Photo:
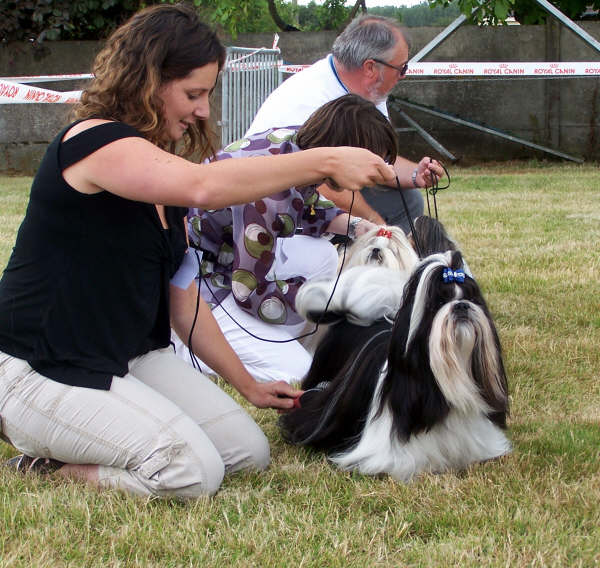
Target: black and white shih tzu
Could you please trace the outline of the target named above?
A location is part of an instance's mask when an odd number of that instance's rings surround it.
[[[367,474],[389,474],[396,479],[406,482],[421,472],[440,472],[463,469],[471,464],[496,458],[510,452],[511,445],[504,432],[508,410],[507,384],[498,335],[477,283],[465,272],[461,252],[450,251],[429,256],[419,263],[406,285],[393,324],[389,320],[389,313],[367,325],[352,324],[344,313],[326,313],[329,320],[338,319],[317,347],[312,366],[301,387],[306,391],[299,399],[300,407],[279,418],[283,437],[291,443],[310,446],[327,452],[332,462],[344,469],[354,469]],[[304,308],[305,299],[297,298],[297,308],[314,321],[323,315]],[[373,299],[373,312],[381,311]]]

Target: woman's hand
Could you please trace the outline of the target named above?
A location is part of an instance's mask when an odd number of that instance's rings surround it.
[[[295,389],[282,380],[275,382],[267,382],[263,383],[255,382],[251,384],[241,393],[250,403],[259,408],[269,408],[285,410],[289,410],[293,408],[297,399],[302,395],[303,391]]]
[[[332,189],[344,188],[356,191],[368,186],[380,184],[392,184],[395,179],[395,172],[392,166],[387,164],[382,158],[365,149],[352,147],[339,147],[328,149],[334,151],[334,160],[330,165],[331,169],[330,173],[325,180]],[[331,178],[332,182],[327,182],[327,178]]]
[[[413,182],[419,187],[432,187],[435,181],[445,176],[443,168],[439,162],[429,157],[423,157],[417,165],[416,171],[416,175]]]

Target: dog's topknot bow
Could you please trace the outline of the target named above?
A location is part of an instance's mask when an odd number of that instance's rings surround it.
[[[459,269],[455,271],[450,268],[444,268],[443,275],[443,279],[444,283],[450,283],[454,282],[463,283],[465,279],[465,274],[463,270]]]
[[[381,227],[378,231],[376,236],[379,237],[386,237],[389,239],[393,238],[392,237],[392,232],[393,231],[382,228]]]

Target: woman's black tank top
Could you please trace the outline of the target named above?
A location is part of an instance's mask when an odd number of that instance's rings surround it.
[[[40,374],[65,384],[109,390],[113,376],[122,376],[127,373],[129,360],[153,349],[167,346],[170,341],[168,298],[169,280],[181,262],[186,248],[183,218],[187,212],[186,208],[166,207],[169,229],[163,229],[154,205],[126,199],[105,191],[91,195],[80,193],[66,183],[61,174],[65,169],[109,143],[122,138],[142,136],[134,129],[122,123],[110,122],[91,128],[61,143],[62,138],[71,125],[64,129],[49,146],[32,185],[29,204],[11,257],[0,282],[0,350],[27,361]]]

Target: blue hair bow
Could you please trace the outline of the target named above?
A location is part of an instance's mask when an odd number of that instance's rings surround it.
[[[463,283],[465,279],[465,274],[463,270],[459,269],[455,271],[450,268],[444,268],[443,275],[443,282],[446,283],[453,283],[451,282]]]

